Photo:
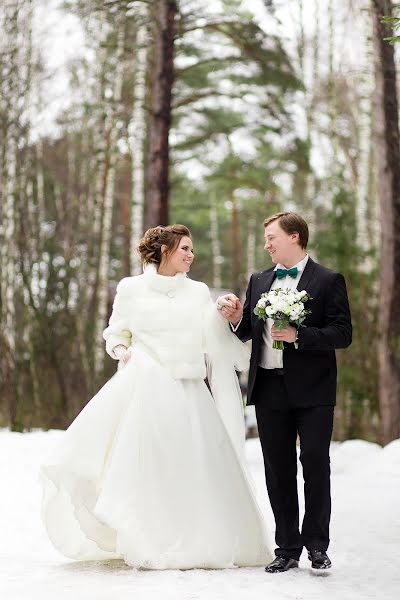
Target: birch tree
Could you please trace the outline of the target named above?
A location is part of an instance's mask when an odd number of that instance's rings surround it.
[[[115,73],[111,100],[106,109],[105,135],[107,147],[104,163],[101,170],[103,183],[101,200],[102,212],[99,252],[99,260],[97,284],[97,304],[95,334],[96,351],[95,358],[95,369],[97,374],[102,373],[104,357],[104,348],[102,333],[106,323],[108,294],[110,249],[110,243],[112,235],[112,220],[114,200],[116,167],[118,150],[117,145],[118,130],[117,125],[118,110],[120,106],[124,71],[124,56],[125,24],[121,18],[118,22],[117,37],[117,48],[115,62]]]
[[[19,285],[18,271],[19,259],[17,242],[18,226],[18,204],[22,194],[20,175],[23,170],[19,165],[22,146],[27,145],[26,111],[29,97],[31,83],[32,1],[7,0],[0,11],[0,15],[3,34],[0,44],[0,115],[1,121],[0,176],[0,240],[1,244],[0,255],[0,317],[2,356],[6,361],[8,376],[9,419],[13,428],[19,427],[17,411],[17,393],[16,364],[17,338],[16,302]]]
[[[376,207],[374,202],[375,198],[371,188],[371,179],[373,175],[373,104],[372,100],[375,86],[374,75],[374,53],[372,45],[373,39],[373,31],[370,6],[370,0],[365,0],[360,16],[361,42],[362,53],[360,53],[360,61],[361,79],[359,87],[360,97],[358,119],[358,144],[359,152],[357,172],[357,204],[356,208],[357,222],[357,241],[360,248],[365,252],[376,247],[376,238],[377,220]],[[371,259],[362,265],[366,270],[370,271],[372,267]]]
[[[212,286],[215,288],[220,289],[222,284],[221,271],[221,264],[222,260],[220,239],[218,217],[218,206],[215,189],[211,192],[210,205],[210,232],[212,252],[213,269]]]
[[[256,268],[256,229],[258,225],[255,214],[251,214],[248,220],[247,246],[247,280],[249,280],[250,276],[255,272]]]
[[[146,122],[147,118],[146,103],[147,92],[146,77],[149,60],[149,27],[148,20],[149,16],[146,4],[140,4],[137,16],[138,20],[136,42],[136,52],[132,62],[132,69],[134,73],[133,105],[132,118],[128,127],[132,174],[131,199],[131,227],[130,260],[132,275],[141,274],[141,264],[136,249],[143,234],[144,226],[145,191],[145,157],[147,126]]]
[[[2,12],[2,29],[5,33],[1,46],[1,76],[0,80],[1,92],[0,96],[2,124],[1,155],[1,193],[2,201],[0,205],[1,217],[1,260],[0,264],[1,302],[1,325],[4,348],[4,355],[9,357],[9,363],[10,373],[15,371],[15,309],[14,305],[15,291],[16,250],[15,243],[15,220],[16,216],[15,205],[16,183],[17,143],[17,124],[16,103],[18,88],[18,16],[19,6],[17,2],[7,2]],[[10,415],[12,420],[15,415]],[[15,395],[14,389],[11,395]]]

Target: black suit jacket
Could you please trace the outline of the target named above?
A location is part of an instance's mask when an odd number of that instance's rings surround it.
[[[299,330],[297,350],[293,344],[285,343],[283,355],[284,380],[291,406],[305,407],[321,405],[334,405],[336,401],[336,388],[337,374],[335,349],[348,347],[352,340],[352,330],[351,317],[345,281],[343,276],[324,267],[315,262],[309,257],[305,268],[296,287],[298,291],[305,290],[313,297],[306,305],[312,312],[307,317]],[[250,365],[247,404],[254,404],[253,394],[263,341],[262,334],[265,322],[254,315],[254,308],[262,293],[269,290],[276,276],[273,266],[269,269],[252,275],[247,290],[242,320],[235,334],[243,341],[252,340],[252,351]]]

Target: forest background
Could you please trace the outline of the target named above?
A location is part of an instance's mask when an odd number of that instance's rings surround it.
[[[86,0],[4,0],[0,8],[0,364],[0,425],[16,430],[66,427],[115,369],[115,364],[105,353],[102,337],[119,279],[141,271],[134,248],[146,227],[175,222],[186,224],[193,233],[196,258],[191,275],[216,289],[244,294],[249,274],[272,264],[263,249],[263,218],[279,210],[297,210],[309,221],[311,236],[309,251],[314,259],[346,275],[354,326],[353,345],[339,353],[338,399],[334,434],[336,439],[361,438],[386,443],[400,436],[400,159],[395,45],[388,42],[400,7],[389,0]]]

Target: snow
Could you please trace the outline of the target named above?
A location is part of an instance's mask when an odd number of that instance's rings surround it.
[[[0,430],[0,475],[2,486],[0,501],[0,597],[4,600],[62,600],[66,599],[83,600],[154,600],[204,600],[248,600],[365,600],[369,599],[394,600],[400,597],[400,439],[384,447],[359,440],[331,444],[333,511],[329,554],[333,562],[333,569],[319,574],[312,571],[304,551],[299,568],[283,574],[269,575],[261,568],[232,569],[220,571],[195,570],[189,571],[138,571],[127,566],[121,561],[95,562],[74,562],[59,555],[50,545],[40,519],[40,489],[37,476],[39,466],[63,434],[56,431],[19,434]],[[269,527],[273,528],[273,519],[265,488],[261,453],[258,439],[247,441],[247,457],[255,483],[259,500]],[[299,464],[299,484],[302,477]]]

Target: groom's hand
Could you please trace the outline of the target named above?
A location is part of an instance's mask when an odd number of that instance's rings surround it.
[[[241,319],[243,315],[243,307],[239,299],[236,295],[232,294],[228,294],[221,296],[217,299],[217,305],[220,310],[223,317],[227,320],[231,322],[233,326],[237,325]]]
[[[271,331],[271,336],[273,340],[284,341],[290,343],[295,343],[297,331],[295,327],[289,325],[281,330],[280,330],[272,326]]]

